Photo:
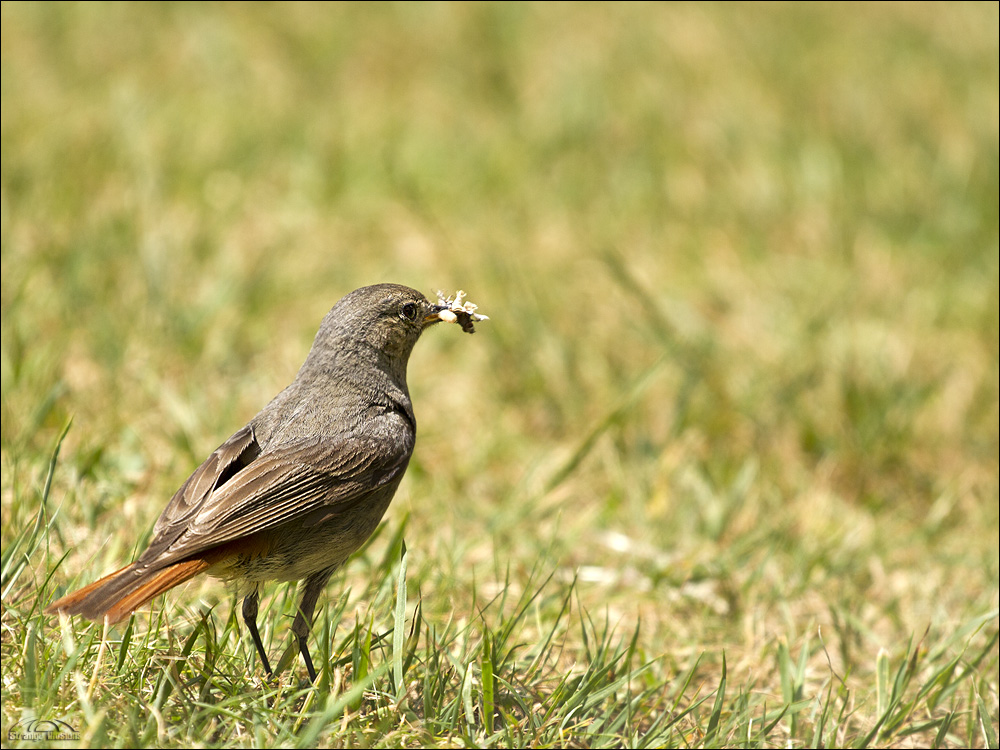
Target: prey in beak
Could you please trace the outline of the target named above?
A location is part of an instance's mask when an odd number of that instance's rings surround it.
[[[442,291],[438,291],[438,304],[430,306],[430,312],[423,318],[425,327],[437,322],[458,323],[466,333],[475,333],[474,322],[488,320],[488,316],[476,313],[477,305],[469,301],[462,302],[465,295],[464,291],[460,290],[455,293],[454,297],[445,297]]]

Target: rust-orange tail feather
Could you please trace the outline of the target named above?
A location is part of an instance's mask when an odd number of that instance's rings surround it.
[[[119,622],[152,599],[211,567],[212,561],[204,559],[190,559],[160,569],[138,571],[133,563],[55,601],[46,608],[45,613],[64,612],[71,615],[78,614],[92,620],[106,619],[111,623]]]

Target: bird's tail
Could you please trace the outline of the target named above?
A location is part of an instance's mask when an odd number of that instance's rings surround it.
[[[120,621],[155,597],[180,584],[211,567],[212,562],[205,559],[191,559],[153,570],[141,570],[133,563],[55,601],[46,608],[45,613],[65,612],[70,615],[78,614],[92,620],[105,619],[112,624]]]

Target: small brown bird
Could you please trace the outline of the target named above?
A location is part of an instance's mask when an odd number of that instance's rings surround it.
[[[203,572],[236,584],[244,618],[266,673],[272,671],[256,625],[260,584],[266,580],[304,581],[301,601],[292,628],[311,680],[317,678],[307,643],[315,606],[331,574],[368,539],[384,515],[407,467],[415,442],[415,419],[406,382],[407,362],[422,330],[439,321],[458,322],[471,333],[473,320],[486,319],[460,298],[430,303],[420,292],[401,285],[381,284],[358,289],[342,298],[324,318],[309,353],[293,382],[204,461],[177,491],[156,522],[149,547],[133,563],[52,603],[46,610],[117,622],[160,594]]]

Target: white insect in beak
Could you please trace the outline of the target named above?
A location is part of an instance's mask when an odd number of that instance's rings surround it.
[[[439,320],[449,323],[459,323],[465,332],[474,333],[474,322],[489,320],[488,316],[476,313],[477,305],[469,301],[462,302],[465,296],[465,291],[460,290],[455,293],[454,297],[446,297],[443,292],[438,291],[438,306],[442,308],[437,314]]]

